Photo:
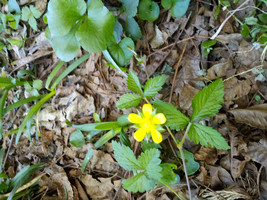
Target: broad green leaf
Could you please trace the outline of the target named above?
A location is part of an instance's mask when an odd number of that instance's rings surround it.
[[[152,190],[155,186],[155,181],[153,180],[148,179],[144,172],[142,172],[128,179],[123,180],[123,182],[122,183],[124,188],[129,191],[134,193],[138,192],[142,192]]]
[[[144,90],[144,96],[148,98],[151,98],[155,96],[158,92],[159,91],[163,88],[162,87],[164,84],[166,80],[166,77],[164,76],[158,76],[148,80],[145,85]]]
[[[160,180],[161,176],[161,172],[162,168],[160,167],[161,159],[159,158],[160,156],[160,151],[157,149],[154,148],[152,149],[147,150],[140,155],[138,159],[139,162],[142,167],[142,169],[145,169],[145,171],[150,179],[159,180]]]
[[[81,147],[85,144],[85,140],[84,136],[80,130],[76,130],[76,131],[72,133],[69,140],[72,145],[78,148]]]
[[[54,36],[63,36],[69,33],[75,23],[80,20],[86,11],[86,4],[84,0],[50,0],[48,4],[48,8],[47,17],[48,25],[51,32]]]
[[[172,0],[161,0],[161,4],[164,9],[169,9],[172,5],[173,4]]]
[[[138,13],[140,18],[144,20],[149,20],[147,21],[152,22],[154,21],[158,18],[160,10],[158,4],[156,2],[149,0],[141,0],[138,7]]]
[[[93,131],[98,131],[98,129],[96,129],[97,126],[109,123],[111,122],[102,122],[100,123],[94,123],[84,124],[78,125],[74,125],[71,127],[78,129],[82,131],[88,131],[86,132]]]
[[[142,99],[142,97],[136,94],[128,93],[120,97],[120,98],[117,102],[117,104],[116,104],[118,108],[122,109],[126,109],[130,108],[135,107],[139,104]]]
[[[223,103],[224,89],[224,85],[222,79],[220,78],[215,81],[207,86],[203,88],[203,90],[198,92],[194,97],[192,101],[193,112],[192,117],[192,121],[198,120],[207,117],[211,116],[217,113],[222,106],[220,105]]]
[[[128,119],[128,115],[127,114],[125,115],[121,115],[117,120],[119,126],[122,127],[126,126],[131,123]]]
[[[143,90],[142,92],[141,85],[139,79],[135,73],[131,71],[130,72],[128,76],[127,85],[128,89],[132,91],[140,94],[143,95]]]
[[[127,15],[127,17],[134,17],[136,15],[137,11],[137,7],[139,3],[139,0],[120,0],[121,3],[122,1],[122,7],[124,8]]]
[[[180,181],[180,180],[179,176],[174,173],[174,172],[172,171],[177,169],[177,166],[175,164],[169,163],[163,163],[161,165],[160,163],[160,167],[162,168],[161,174],[161,178],[160,181],[164,181],[162,182],[169,184],[167,185],[171,185],[175,184]],[[164,185],[159,182],[158,184],[160,185]]]
[[[257,16],[260,20],[262,22],[265,24],[267,24],[267,14],[258,14]]]
[[[178,18],[183,16],[186,12],[188,8],[190,1],[191,0],[172,0],[172,3],[171,14],[173,17],[177,17]],[[167,9],[171,7],[170,5],[170,1],[164,1],[164,6],[162,7],[166,6],[165,9]]]
[[[108,43],[108,50],[110,53],[112,57],[119,66],[122,67],[126,65],[131,59],[133,55],[133,54],[128,48],[128,46],[133,49],[134,49],[134,43],[131,38],[124,38],[124,39],[119,42],[120,43],[112,42]]]
[[[190,139],[191,140],[195,142],[197,144],[199,143],[204,146],[214,147],[218,149],[222,149],[226,150],[231,148],[229,146],[227,143],[224,138],[223,138],[219,132],[210,127],[206,126],[196,123],[192,123],[191,127],[190,127],[188,135]]]
[[[211,47],[211,46],[215,45],[217,41],[215,40],[207,40],[203,42],[202,42],[201,46],[205,48]]]
[[[75,36],[75,28],[74,28],[67,34],[63,36],[55,36],[52,41],[52,46],[55,51],[57,56],[62,60],[66,62],[67,62],[73,59],[78,53],[80,46]]]
[[[121,40],[121,37],[123,33],[123,28],[119,21],[116,19],[115,18],[115,22],[113,34],[115,38],[115,41],[118,42]]]
[[[94,52],[101,52],[101,51],[106,49],[107,47],[107,42],[111,41],[113,34],[113,30],[115,22],[113,14],[105,7],[101,0],[91,0],[88,7],[88,16],[85,21],[79,28],[76,34],[77,39],[81,45],[84,49],[91,53]]]
[[[185,159],[187,173],[188,175],[192,175],[198,170],[200,166],[199,163],[194,160],[194,156],[191,152],[184,150],[183,151],[183,152]],[[181,159],[181,155],[179,151],[178,157],[179,155],[180,160]]]
[[[243,24],[242,27],[241,33],[242,37],[246,38],[247,37],[249,36],[250,31],[249,27],[245,24]]]
[[[166,119],[166,125],[173,129],[179,130],[183,130],[186,127],[190,120],[189,119],[189,118],[184,115],[178,110],[177,111],[176,107],[171,104],[169,104],[165,102],[157,100],[153,102],[153,106],[157,109],[157,113],[162,113],[165,115]]]
[[[16,0],[8,0],[8,12],[11,12],[9,13],[13,12],[20,13],[20,8]]]
[[[94,154],[94,152],[92,148],[87,152],[87,153],[85,157],[83,162],[82,163],[82,167],[81,168],[83,174],[85,169],[87,165],[87,164],[93,156]]]
[[[120,140],[121,144],[122,144],[130,148],[131,148],[131,143],[127,134],[122,130],[120,133]]]
[[[117,128],[119,128],[118,122],[105,122],[107,123],[102,123],[96,126],[95,128],[98,130],[109,130]]]
[[[114,151],[115,158],[120,165],[122,167],[127,170],[141,170],[142,168],[139,162],[136,158],[133,152],[128,146],[122,145],[117,142],[113,140],[112,142],[112,146]]]
[[[257,25],[258,23],[258,19],[252,16],[248,17],[245,18],[245,23],[248,25]]]
[[[131,37],[135,42],[138,38],[139,40],[142,36],[142,33],[138,24],[133,17],[127,17],[125,23],[125,31],[128,37]]]
[[[98,141],[94,144],[96,148],[98,148],[102,146],[111,139],[118,134],[121,130],[121,128],[117,128],[115,129],[113,131],[113,129],[104,134]]]

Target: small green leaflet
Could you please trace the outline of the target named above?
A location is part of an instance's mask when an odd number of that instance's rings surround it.
[[[93,149],[91,148],[87,153],[85,157],[83,162],[82,163],[82,167],[81,168],[83,174],[84,172],[84,171],[88,163],[92,157],[93,157],[94,153]]]
[[[135,107],[139,104],[142,99],[142,97],[136,94],[128,93],[120,97],[120,98],[117,102],[117,104],[116,104],[118,108],[122,109],[126,109],[130,108]]]
[[[132,150],[128,147],[124,145],[121,145],[117,142],[113,140],[112,142],[112,146],[114,150],[114,154],[117,161],[124,169],[129,170],[141,170],[142,168],[139,162],[135,157]]]
[[[153,102],[153,106],[157,109],[157,113],[162,113],[165,115],[166,119],[167,120],[165,124],[171,128],[173,129],[180,130],[184,129],[190,121],[189,118],[184,115],[178,110],[177,111],[176,107],[171,104],[158,100]]]
[[[199,143],[204,146],[215,147],[218,149],[222,149],[225,150],[230,149],[229,145],[227,143],[224,138],[223,138],[219,132],[210,127],[206,126],[196,123],[192,123],[188,134],[189,138],[197,144]]]
[[[148,80],[145,85],[144,90],[144,96],[148,98],[151,98],[155,96],[158,92],[159,91],[163,88],[162,87],[164,84],[166,80],[165,76],[158,76]]]
[[[139,162],[142,167],[143,170],[144,168],[146,173],[150,179],[159,180],[161,177],[161,172],[162,168],[160,166],[161,161],[159,157],[160,157],[160,151],[157,149],[154,148],[152,149],[147,150],[140,155],[138,159]]]
[[[127,17],[125,23],[125,31],[128,37],[131,37],[135,42],[138,38],[139,40],[142,36],[142,34],[140,28],[138,24],[133,17]]]
[[[194,97],[192,101],[193,112],[192,117],[192,121],[198,120],[207,117],[211,116],[217,113],[222,106],[220,105],[223,103],[224,89],[224,85],[222,79],[220,78],[215,81],[207,86],[203,88],[203,90],[198,92]]]
[[[131,71],[130,72],[128,76],[127,85],[128,89],[132,91],[140,94],[143,95],[143,90],[142,92],[141,85],[139,79],[135,73]]]
[[[27,6],[25,6],[22,8],[22,15],[21,19],[24,21],[28,21],[30,25],[34,31],[37,31],[37,24],[36,19],[37,19],[41,16],[41,12],[32,5],[31,4],[29,9]]]
[[[147,21],[152,22],[154,21],[158,18],[160,10],[158,4],[156,2],[149,0],[141,0],[138,7],[138,13],[140,18],[144,20],[149,20]]]
[[[120,67],[122,67],[129,63],[133,55],[133,54],[128,48],[128,46],[133,49],[134,49],[134,43],[131,38],[124,38],[124,39],[119,42],[120,43],[112,42],[108,43],[108,50],[110,53],[110,54],[112,57]]]
[[[134,193],[138,192],[142,192],[150,190],[154,188],[155,186],[155,181],[153,180],[148,179],[144,172],[142,172],[128,179],[123,180],[122,185],[123,183],[123,187],[129,191]]]
[[[194,160],[194,155],[190,152],[186,150],[183,150],[184,155],[185,159],[187,173],[188,175],[192,175],[198,170],[200,166],[199,163]],[[180,160],[181,159],[181,155],[179,151],[178,157],[179,155]]]
[[[178,18],[183,16],[186,12],[188,8],[190,1],[191,0],[162,0],[161,3],[161,5],[166,9],[170,9],[171,7],[171,14],[173,17],[177,17]]]
[[[84,136],[80,130],[76,130],[76,131],[72,133],[69,140],[72,145],[78,148],[83,146],[85,143],[85,141]]]
[[[124,8],[127,15],[127,17],[134,17],[136,15],[137,11],[137,7],[139,3],[139,0],[120,0],[121,3],[122,1],[123,7]]]

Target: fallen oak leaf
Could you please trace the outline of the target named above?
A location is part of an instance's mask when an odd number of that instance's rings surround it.
[[[229,112],[234,115],[235,121],[239,123],[244,123],[250,125],[250,126],[262,129],[267,129],[267,104],[259,104],[261,105],[257,105],[243,109],[238,109],[230,110]]]

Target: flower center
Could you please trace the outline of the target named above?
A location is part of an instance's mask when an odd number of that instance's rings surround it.
[[[142,127],[148,131],[146,132],[150,132],[152,128],[153,129],[154,129],[154,125],[152,121],[153,120],[151,120],[147,118],[145,118],[143,122]]]

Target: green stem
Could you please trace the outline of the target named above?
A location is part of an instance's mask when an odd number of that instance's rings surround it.
[[[150,104],[150,103],[146,97],[144,95],[143,99],[149,104]]]
[[[190,121],[189,124],[187,126],[186,131],[180,143],[177,144],[178,149],[179,148],[182,147],[185,139],[189,131],[192,124]]]
[[[169,185],[161,180],[158,181],[160,182],[170,189],[180,200],[182,200],[182,199],[179,194],[178,194],[174,191],[175,190],[171,188],[170,185]]]
[[[179,142],[180,141],[176,140],[174,136],[168,126],[165,126],[172,138],[178,147]]]

